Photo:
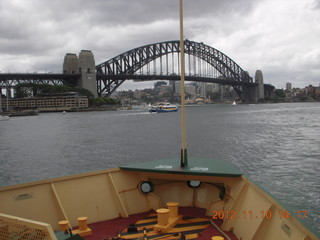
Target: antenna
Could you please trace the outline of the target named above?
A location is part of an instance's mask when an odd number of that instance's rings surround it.
[[[186,136],[185,115],[185,95],[184,90],[185,70],[185,65],[184,50],[184,46],[183,25],[183,0],[179,0],[180,18],[180,59],[181,59],[180,63],[181,67],[181,132],[182,138],[181,157],[181,161],[180,166],[183,167],[187,166],[187,157],[186,140]]]

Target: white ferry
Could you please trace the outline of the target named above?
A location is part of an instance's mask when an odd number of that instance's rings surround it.
[[[166,112],[176,112],[178,111],[178,107],[175,105],[173,105],[167,102],[163,102],[162,104],[162,102],[151,106],[151,109],[150,107],[149,112],[159,112],[157,113]]]

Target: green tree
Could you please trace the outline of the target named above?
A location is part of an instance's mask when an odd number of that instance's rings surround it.
[[[101,97],[97,97],[99,98],[94,98],[93,101],[93,105],[97,106],[98,107],[103,106],[101,105],[105,105],[105,99]]]
[[[212,92],[212,94],[210,94],[210,99],[213,100],[218,100],[222,97],[221,96],[220,92]]]
[[[274,93],[276,94],[274,95],[280,98],[285,98],[286,94],[285,96],[285,91],[282,89],[276,89]]]

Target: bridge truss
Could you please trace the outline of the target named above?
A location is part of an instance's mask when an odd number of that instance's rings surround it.
[[[136,48],[121,54],[107,61],[96,66],[97,77],[98,94],[105,93],[110,96],[125,80],[135,80],[139,81],[152,80],[171,80],[180,81],[180,61],[179,57],[180,47],[180,42],[177,40],[151,44]],[[184,45],[186,57],[185,64],[186,68],[185,79],[191,81],[212,82],[232,86],[242,100],[252,101],[250,93],[246,90],[256,85],[253,80],[239,65],[226,55],[216,49],[202,43],[185,40]]]
[[[78,80],[81,75],[79,74],[66,74],[44,73],[9,73],[7,74],[0,74],[0,88],[2,87],[7,88],[11,88],[17,85],[17,84],[26,83],[42,84],[59,85],[76,86]]]

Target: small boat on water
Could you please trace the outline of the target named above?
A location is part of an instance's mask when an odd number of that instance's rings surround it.
[[[176,112],[178,111],[178,107],[175,105],[171,104],[167,102],[163,102],[162,104],[162,102],[151,106],[151,109],[150,107],[149,112],[159,112],[157,113],[166,112]]]
[[[176,112],[178,111],[178,107],[175,105],[173,105],[169,103],[163,105],[159,105],[157,108],[157,112],[159,113],[164,112]]]
[[[9,120],[9,116],[5,115],[0,115],[0,121],[5,121]]]
[[[233,101],[232,105],[237,105],[236,102],[237,101]]]

